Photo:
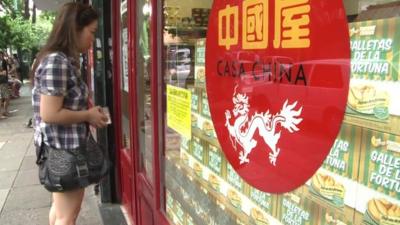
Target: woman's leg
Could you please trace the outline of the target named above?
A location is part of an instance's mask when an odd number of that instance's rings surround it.
[[[76,220],[78,216],[81,206],[82,201],[84,194],[84,189],[78,189],[73,191],[65,192],[53,192],[53,205],[55,209],[55,215],[56,219],[55,221],[55,225],[75,225]]]
[[[49,225],[55,225],[56,217],[54,203],[52,203],[49,214]]]

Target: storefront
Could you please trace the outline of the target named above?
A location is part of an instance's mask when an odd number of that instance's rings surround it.
[[[260,45],[237,48],[239,38],[235,40],[235,28],[241,28],[239,35],[245,34],[244,29],[256,29],[274,30],[258,25],[257,10],[268,9],[267,1],[219,1],[219,12],[211,0],[163,0],[114,1],[102,10],[109,9],[112,37],[99,40],[100,46],[108,46],[110,50],[99,53],[100,48],[94,50],[94,65],[100,54],[110,56],[112,72],[103,72],[112,86],[103,97],[112,109],[113,125],[107,136],[115,154],[116,184],[111,181],[104,187],[114,186],[113,194],[118,196],[135,224],[177,224],[181,225],[198,224],[278,224],[375,224],[379,225],[400,224],[400,104],[395,100],[400,94],[400,18],[390,11],[400,4],[393,1],[375,1],[381,5],[367,9],[371,1],[345,1],[345,9],[321,10],[339,6],[338,1],[298,1],[294,5],[306,6],[297,12],[309,15],[312,21],[318,21],[321,31],[320,37],[330,41],[320,43],[310,36],[311,45],[321,45],[326,50],[305,52],[304,46],[311,46],[301,41],[289,50],[270,50],[274,53],[266,58],[264,54],[268,45],[278,48],[273,35],[261,50],[247,51]],[[242,108],[233,109],[239,101],[248,107],[257,103],[254,99],[274,105],[274,101],[259,91],[272,92],[267,88],[274,88],[272,94],[278,99],[288,98],[288,103],[278,107],[250,109],[248,119],[259,113],[264,122],[285,117],[283,111],[291,110],[293,123],[274,133],[280,144],[265,143],[266,151],[245,152],[244,143],[233,133],[223,136],[221,130],[234,129],[235,118]],[[241,2],[261,6],[253,8],[254,21],[248,20],[247,26],[234,26],[221,32],[223,37],[207,36],[207,32],[220,33],[218,22],[235,21],[235,14],[228,14],[237,7],[244,8]],[[300,172],[292,177],[283,173],[262,174],[268,169],[277,167],[285,160]],[[263,159],[266,166],[248,176],[244,164]],[[309,146],[300,153],[285,158],[286,145]],[[340,111],[328,106],[342,97],[346,98],[342,105],[345,115],[342,125]],[[240,79],[239,88],[225,83],[228,78]],[[210,74],[214,68],[219,80],[210,85]],[[229,108],[221,108],[220,98],[231,100]],[[304,104],[291,101],[299,96],[305,97]],[[258,126],[257,141],[261,143],[262,129]],[[288,59],[302,59],[301,64],[289,63]],[[249,124],[240,128],[239,132],[248,132]],[[279,77],[274,76],[272,68],[279,68]],[[317,79],[322,70],[330,75]],[[305,165],[313,161],[320,169]],[[215,113],[221,113],[221,122],[217,122]],[[346,23],[345,35],[341,26],[341,20]],[[324,24],[338,28],[331,32]],[[296,137],[298,130],[309,132]],[[92,1],[101,6],[107,1]],[[213,42],[217,47],[206,50]],[[364,15],[372,10],[377,10],[369,16]],[[255,146],[254,139],[248,139],[249,143]],[[239,97],[235,91],[246,93]],[[216,26],[207,27],[210,21]],[[314,95],[327,97],[322,100]],[[292,65],[289,69],[280,65]],[[323,150],[329,141],[329,149]],[[288,193],[281,190],[294,189]],[[350,22],[347,27],[346,15]],[[279,4],[271,3],[271,8]]]

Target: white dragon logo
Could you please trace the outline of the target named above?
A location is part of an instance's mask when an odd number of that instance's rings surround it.
[[[264,141],[270,148],[272,150],[269,154],[269,160],[272,165],[276,166],[276,160],[281,150],[276,146],[282,132],[276,130],[278,124],[292,133],[300,130],[297,126],[303,119],[299,117],[302,111],[302,107],[296,111],[292,109],[296,108],[297,102],[295,102],[288,106],[288,100],[286,100],[281,110],[278,114],[272,116],[268,111],[264,113],[255,113],[249,122],[249,116],[248,114],[250,105],[248,102],[248,95],[240,93],[236,94],[236,87],[233,97],[234,108],[232,111],[236,119],[234,122],[233,127],[230,123],[231,113],[228,109],[225,113],[226,121],[225,125],[228,129],[233,147],[237,150],[236,143],[238,143],[243,149],[239,154],[240,164],[249,163],[248,156],[257,144],[257,141],[252,138],[258,128],[260,136],[263,137]]]

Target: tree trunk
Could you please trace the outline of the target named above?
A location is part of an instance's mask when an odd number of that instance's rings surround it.
[[[29,8],[29,0],[24,0],[24,17],[27,21],[30,17]]]
[[[36,23],[36,6],[37,5],[33,4],[32,13],[32,22],[33,24]]]
[[[27,77],[25,73],[26,73],[26,70],[24,68],[24,64],[22,59],[23,57],[23,53],[21,48],[17,48],[17,53],[19,61],[20,67],[19,78],[22,84],[23,84],[23,81],[25,77]]]

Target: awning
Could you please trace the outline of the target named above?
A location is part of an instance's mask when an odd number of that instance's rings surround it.
[[[72,0],[33,0],[37,8],[43,11],[43,10],[56,11],[64,4],[68,2],[72,2]]]

